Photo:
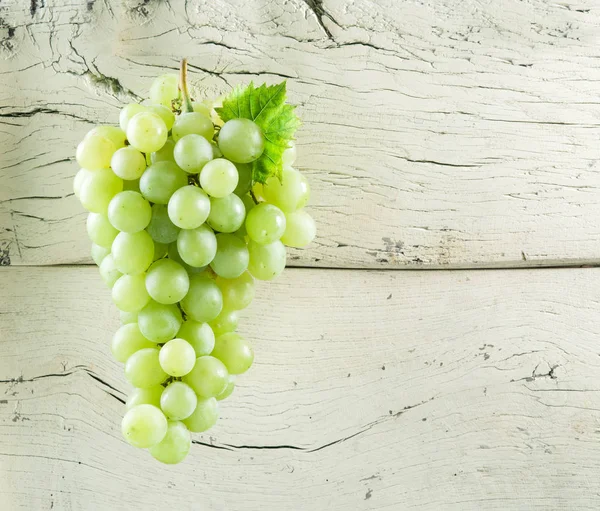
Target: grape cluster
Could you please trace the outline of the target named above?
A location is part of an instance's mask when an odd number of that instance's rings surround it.
[[[252,163],[261,156],[265,141],[261,128],[250,119],[238,118],[223,123],[209,101],[193,103],[181,113],[181,93],[188,94],[175,75],[162,75],[152,83],[148,103],[127,105],[120,111],[119,126],[102,126],[92,129],[77,147],[76,159],[81,168],[74,178],[74,192],[88,212],[87,231],[93,244],[91,251],[104,282],[112,289],[112,299],[120,311],[122,325],[114,335],[111,346],[114,357],[124,365],[126,379],[134,388],[127,401],[121,430],[126,440],[135,447],[148,448],[152,456],[163,463],[178,463],[186,457],[191,445],[190,432],[203,432],[217,423],[219,402],[234,391],[235,377],[249,370],[255,356],[249,342],[236,332],[239,312],[250,304],[255,294],[254,279],[271,280],[280,274],[286,265],[286,246],[303,247],[313,240],[317,228],[311,216],[303,209],[309,198],[309,183],[293,166],[297,150],[292,142],[284,152],[282,179],[271,177],[263,184],[252,182]]]

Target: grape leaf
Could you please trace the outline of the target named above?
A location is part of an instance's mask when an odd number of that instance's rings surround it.
[[[286,81],[279,84],[271,86],[264,84],[256,88],[252,82],[245,88],[238,86],[225,98],[221,107],[216,109],[217,113],[224,122],[237,118],[245,118],[254,121],[262,130],[265,140],[265,147],[261,156],[252,163],[252,176],[253,182],[265,183],[269,177],[274,176],[281,180],[282,172],[282,154],[287,147],[300,123],[295,113],[295,107],[285,103],[286,97]]]

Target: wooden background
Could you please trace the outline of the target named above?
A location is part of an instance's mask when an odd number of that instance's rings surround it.
[[[600,5],[595,1],[493,0],[45,0],[0,1],[0,415],[0,509],[5,510],[361,510],[599,510],[600,503],[600,270],[594,268],[600,257]],[[316,242],[306,250],[290,252],[290,267],[277,282],[260,284],[256,301],[244,315],[240,330],[255,342],[256,364],[222,408],[222,419],[212,431],[197,436],[187,462],[174,468],[160,465],[122,441],[119,428],[127,385],[107,346],[119,318],[89,256],[84,213],[72,193],[75,143],[96,123],[116,123],[121,104],[144,98],[154,76],[177,67],[181,56],[188,56],[198,96],[222,94],[238,83],[287,80],[290,100],[296,104],[304,123],[298,134],[299,165],[314,189],[310,207],[320,227]]]

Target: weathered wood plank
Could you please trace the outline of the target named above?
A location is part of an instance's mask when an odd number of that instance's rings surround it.
[[[261,286],[256,300],[243,319],[241,331],[254,340],[257,362],[222,408],[222,420],[209,434],[199,435],[187,462],[175,467],[158,466],[145,453],[129,447],[120,437],[119,426],[125,389],[121,367],[111,359],[106,343],[119,322],[94,268],[87,267],[11,269],[0,271],[0,328],[3,354],[0,361],[0,486],[6,509],[111,510],[151,509],[346,510],[378,509],[459,510],[536,510],[559,509],[597,510],[600,505],[599,391],[600,269],[445,272],[366,272],[299,269],[287,271],[278,282]]]
[[[288,81],[291,101],[297,102],[304,124],[299,134],[299,167],[306,172],[313,186],[312,210],[319,223],[319,238],[310,251],[293,253],[291,262],[303,266],[362,267],[511,266],[598,263],[599,172],[600,106],[598,95],[597,34],[600,27],[600,12],[594,2],[505,1],[483,5],[474,0],[356,2],[351,0],[230,2],[224,0],[132,1],[11,2],[0,5],[0,145],[0,245],[13,264],[46,264],[90,262],[81,209],[71,194],[71,178],[76,170],[72,157],[75,144],[94,123],[116,122],[119,105],[144,95],[153,76],[176,66],[183,51],[192,59],[192,77],[204,93],[215,95],[248,80]]]

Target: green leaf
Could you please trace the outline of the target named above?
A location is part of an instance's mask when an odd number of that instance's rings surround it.
[[[263,153],[252,165],[252,177],[254,182],[265,183],[269,177],[274,176],[281,180],[282,170],[282,154],[287,147],[300,123],[295,113],[295,107],[285,103],[286,97],[286,81],[279,84],[271,86],[264,84],[257,88],[251,83],[245,88],[238,86],[224,99],[222,107],[215,109],[224,122],[237,118],[245,118],[254,121],[261,129],[265,138],[265,148]]]

